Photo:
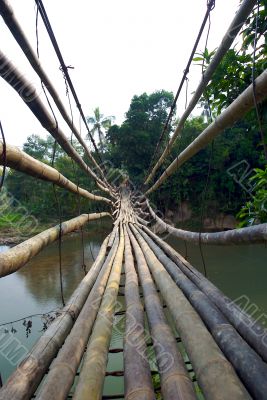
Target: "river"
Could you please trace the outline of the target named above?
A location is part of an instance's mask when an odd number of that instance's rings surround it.
[[[1,326],[0,333],[12,334],[25,348],[25,354],[31,349],[34,343],[42,333],[43,325],[46,321],[39,316],[22,319],[25,317],[36,314],[43,314],[61,307],[61,300],[59,278],[58,244],[51,244],[19,271],[9,276],[0,279],[0,302],[1,308],[0,325],[10,321],[21,319],[21,321]],[[214,283],[227,295],[234,300],[242,296],[251,304],[251,310],[257,308],[256,313],[264,318],[265,312],[267,315],[267,296],[266,285],[267,279],[266,246],[262,245],[231,247],[203,246],[203,253],[208,277]],[[82,264],[82,247],[81,236],[74,235],[63,238],[62,255],[64,298],[68,299],[84,275]],[[96,222],[91,231],[87,232],[84,238],[86,267],[90,268],[103,240],[107,232]],[[16,366],[16,362],[11,360],[1,349],[1,334],[0,337],[0,372],[4,383]],[[123,377],[107,377],[105,383],[104,394],[117,394],[123,392]],[[122,317],[117,317],[112,337],[111,347],[115,348],[122,347],[123,341],[122,333],[124,321]],[[203,265],[198,247],[194,245],[187,245],[188,260],[203,272]],[[122,352],[109,355],[108,371],[123,370]],[[184,243],[170,238],[169,243],[184,255],[185,251]],[[6,250],[8,246],[0,246],[0,252]],[[27,334],[27,324],[31,331]],[[51,316],[55,315],[52,311]]]

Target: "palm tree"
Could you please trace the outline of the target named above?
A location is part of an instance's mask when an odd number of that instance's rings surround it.
[[[90,117],[87,117],[87,122],[92,126],[91,131],[93,135],[97,132],[100,145],[103,148],[105,136],[105,131],[110,127],[112,123],[115,118],[114,116],[110,116],[104,117],[104,115],[100,113],[100,111],[99,107],[96,107],[93,111],[94,115]]]

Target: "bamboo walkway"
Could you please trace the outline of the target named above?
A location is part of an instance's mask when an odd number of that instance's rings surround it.
[[[258,323],[254,322],[179,254],[141,222],[146,214],[145,209],[151,206],[139,199],[135,199],[124,186],[121,191],[116,202],[116,218],[112,232],[104,241],[95,262],[62,311],[37,342],[29,355],[19,366],[0,390],[0,400],[18,400],[35,398],[39,400],[62,399],[72,398],[76,400],[114,398],[153,400],[161,393],[165,400],[203,398],[212,400],[267,399],[267,353],[263,338],[266,331]],[[110,348],[114,319],[117,314],[125,316],[124,344],[122,349]],[[124,376],[124,392],[109,397],[103,395],[104,382],[108,376]],[[123,353],[124,371],[107,371],[108,360],[112,353]],[[30,244],[13,248],[13,257],[5,257],[5,272],[8,267],[8,259],[12,264],[17,250],[23,260],[23,252]],[[54,228],[46,234],[46,241],[50,244],[52,232],[55,241],[58,231]],[[125,301],[125,310],[118,311],[118,299],[123,294]],[[78,220],[80,224],[91,219],[85,215]],[[72,228],[69,221],[65,226],[66,234]],[[37,239],[30,239],[32,252]],[[100,218],[102,214],[93,214],[91,220]],[[160,382],[157,388],[153,383],[156,376]],[[38,245],[40,249],[44,246],[42,236]],[[154,364],[151,360],[151,348],[154,353]],[[77,228],[75,218],[71,224]],[[12,270],[20,268],[16,263]],[[25,262],[30,258],[24,256]]]

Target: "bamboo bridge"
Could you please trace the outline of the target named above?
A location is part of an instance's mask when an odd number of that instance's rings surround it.
[[[132,189],[127,183],[117,186],[109,181],[97,150],[93,155],[69,116],[60,98],[30,45],[8,2],[0,0],[0,13],[11,33],[20,46],[31,66],[41,79],[63,118],[83,148],[89,163],[79,154],[35,91],[6,56],[0,50],[0,75],[19,95],[29,109],[72,159],[89,177],[103,195],[92,193],[66,178],[52,166],[41,162],[3,140],[0,144],[0,161],[4,168],[12,168],[59,187],[85,199],[103,204],[104,212],[81,215],[50,228],[0,254],[0,278],[13,273],[24,266],[47,246],[71,232],[79,230],[89,222],[103,218],[113,218],[113,229],[103,242],[95,261],[66,304],[0,390],[0,400],[60,400],[71,398],[77,400],[97,400],[102,399],[152,400],[161,394],[165,400],[189,400],[198,399],[219,400],[267,399],[267,329],[254,320],[177,252],[152,229],[153,224],[177,238],[187,242],[215,245],[242,245],[267,242],[267,224],[215,233],[189,232],[169,225],[157,215],[148,197],[183,164],[244,115],[267,97],[267,74],[266,70],[213,122],[178,156],[149,188],[151,183],[216,69],[257,2],[253,0],[244,0],[225,35],[166,148],[146,178],[145,189],[141,192]],[[124,393],[103,396],[103,386],[110,373],[106,368],[111,353],[122,353],[124,365],[123,371],[114,371],[114,376],[124,376]],[[42,2],[35,0],[40,12],[83,120],[88,130],[82,109],[69,76]],[[114,318],[118,313],[125,316],[124,343],[121,349],[110,348]],[[156,368],[152,368],[148,355],[148,347],[153,349]],[[117,311],[118,299],[122,295],[125,301],[125,309]],[[160,386],[156,389],[152,377],[159,376]]]

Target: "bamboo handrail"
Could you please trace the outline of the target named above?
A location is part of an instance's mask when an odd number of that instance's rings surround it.
[[[252,84],[248,87],[217,117],[215,121],[210,124],[189,146],[179,154],[165,170],[159,178],[145,193],[147,195],[154,191],[168,178],[188,160],[204,148],[226,129],[231,126],[241,118],[249,111],[255,107],[255,101],[259,103],[267,97],[267,70],[264,70],[255,81],[255,100],[254,98],[254,89]]]
[[[80,143],[84,149],[88,157],[95,166],[100,173],[105,182],[105,177],[103,172],[91,153],[88,148],[85,142],[81,136],[78,130],[74,125],[73,122],[69,116],[67,111],[51,81],[42,67],[31,46],[22,28],[16,18],[13,11],[12,7],[8,4],[6,0],[0,0],[0,12],[4,21],[7,26],[24,53],[31,65],[42,81],[46,87],[58,108],[63,118]]]
[[[159,167],[161,166],[166,157],[169,153],[178,136],[181,132],[187,119],[197,104],[207,85],[212,77],[213,74],[225,55],[228,50],[229,50],[242,26],[246,20],[253,8],[256,3],[256,0],[244,0],[241,5],[233,20],[223,38],[221,43],[213,57],[209,65],[204,73],[200,82],[191,100],[184,113],[181,117],[175,130],[172,136],[162,154],[149,175],[146,179],[145,182],[146,185],[151,181]]]
[[[141,247],[152,275],[173,318],[177,331],[178,331],[194,369],[197,379],[206,399],[210,400],[223,399],[228,400],[232,398],[242,400],[251,398],[239,380],[232,366],[226,359],[199,316],[181,291],[176,285],[163,266],[156,257],[140,234],[132,224],[130,224],[132,230]]]
[[[106,203],[110,205],[113,204],[111,200],[101,196],[97,196],[91,193],[86,190],[81,188],[69,180],[58,171],[54,168],[32,157],[18,148],[14,146],[6,145],[5,161],[3,155],[3,144],[4,143],[0,142],[0,165],[6,164],[5,165],[11,168],[46,181],[49,181],[73,193],[81,195],[81,196],[94,201],[101,201]]]
[[[174,227],[166,223],[160,218],[156,214],[151,207],[147,199],[147,206],[150,213],[153,219],[156,220],[160,227],[161,228],[168,232],[173,236],[184,241],[192,243],[199,245],[200,242],[207,245],[242,245],[247,244],[266,243],[267,239],[267,223],[260,224],[255,226],[240,228],[226,231],[222,232],[211,232],[205,233],[193,232],[180,229]],[[148,225],[142,222],[140,218],[137,220],[144,225]]]
[[[35,256],[40,253],[41,250],[58,239],[60,234],[65,235],[73,231],[78,229],[87,223],[110,215],[110,214],[105,212],[103,213],[83,214],[70,220],[64,222],[60,225],[57,225],[42,232],[2,253],[0,259],[0,278],[15,272],[21,268],[31,259]]]
[[[106,185],[93,171],[85,162],[68,140],[64,133],[59,127],[53,117],[49,113],[41,100],[32,84],[31,85],[19,71],[3,53],[0,49],[0,76],[16,91],[44,128],[51,134],[70,157],[89,175],[97,182],[106,187]]]

